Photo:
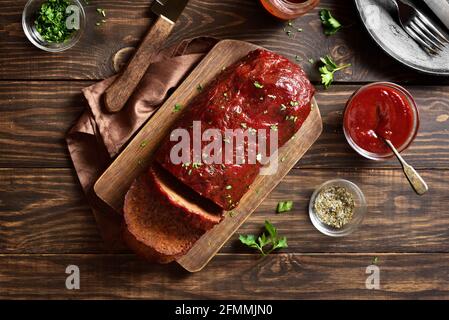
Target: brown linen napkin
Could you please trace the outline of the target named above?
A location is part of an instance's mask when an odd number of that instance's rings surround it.
[[[106,247],[112,250],[122,248],[120,233],[121,223],[121,218],[97,198],[92,190],[93,184],[136,131],[146,122],[164,101],[170,91],[178,86],[185,77],[213,46],[217,43],[217,39],[203,37],[190,40],[186,40],[175,46],[162,50],[155,58],[138,86],[125,107],[119,113],[113,114],[105,112],[102,107],[102,94],[114,80],[115,76],[109,78],[82,90],[88,103],[87,109],[68,133],[66,139],[71,157],[80,182],[92,208],[100,232],[105,242]]]

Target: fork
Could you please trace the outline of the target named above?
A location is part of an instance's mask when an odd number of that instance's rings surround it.
[[[417,9],[401,0],[391,0],[395,5],[397,9],[400,23],[409,36],[430,53],[433,54],[437,54],[444,49],[446,45],[449,41],[445,35],[435,27],[429,19]]]

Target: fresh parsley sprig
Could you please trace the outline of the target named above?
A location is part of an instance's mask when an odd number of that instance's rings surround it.
[[[291,211],[293,208],[293,201],[282,201],[278,203],[276,211],[278,213],[282,213]]]
[[[268,235],[264,232],[262,235],[257,238],[253,235],[240,235],[239,240],[245,245],[251,248],[258,250],[262,256],[266,256],[275,250],[288,247],[287,241],[287,237],[278,237],[277,230],[269,221],[265,221],[265,228]],[[267,245],[271,245],[268,250],[264,249]]]
[[[323,58],[322,56],[320,59],[323,64],[319,69],[321,76],[321,81],[323,85],[324,85],[326,89],[331,85],[334,79],[334,73],[340,70],[347,68],[351,66],[351,64],[340,65],[337,65],[329,55],[328,55]]]
[[[326,9],[323,9],[319,11],[320,19],[322,23],[324,29],[324,33],[328,36],[332,35],[339,31],[342,27],[341,23],[336,19],[333,17],[330,11]]]

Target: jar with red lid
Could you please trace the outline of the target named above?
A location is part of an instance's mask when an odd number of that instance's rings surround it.
[[[260,0],[265,9],[269,12],[274,16],[281,19],[285,20],[289,20],[294,19],[305,14],[313,9],[319,4],[320,0]]]

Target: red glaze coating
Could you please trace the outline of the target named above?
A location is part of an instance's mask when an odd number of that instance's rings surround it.
[[[255,50],[243,59],[225,70],[192,101],[183,114],[176,128],[185,128],[192,135],[192,121],[201,121],[201,132],[211,128],[220,130],[223,136],[225,129],[266,129],[268,142],[271,126],[277,126],[279,148],[286,143],[299,129],[311,111],[311,100],[315,91],[304,72],[300,67],[280,55],[264,50]],[[211,200],[225,210],[229,210],[235,207],[258,175],[261,167],[260,163],[252,164],[202,164],[194,168],[190,165],[174,165],[170,159],[170,151],[178,142],[170,142],[168,138],[167,143],[163,144],[156,154],[156,160],[174,176],[201,195]],[[211,142],[202,142],[202,148]],[[228,141],[222,141],[223,149]],[[234,158],[236,151],[233,147]]]
[[[369,152],[381,155],[391,153],[391,151],[379,136],[390,140],[394,145],[398,149],[406,143],[413,131],[414,117],[413,111],[409,101],[403,92],[390,86],[380,84],[365,88],[356,93],[349,102],[345,112],[344,121],[345,130],[359,147]]]

